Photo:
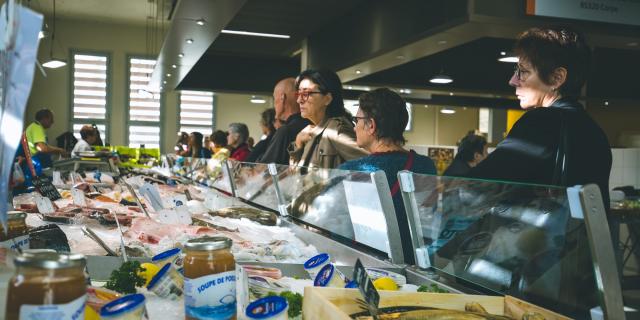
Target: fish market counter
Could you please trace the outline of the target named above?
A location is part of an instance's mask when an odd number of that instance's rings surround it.
[[[236,282],[237,294],[220,296],[220,303],[238,302],[238,318],[245,318],[244,311],[251,301],[273,294],[286,298],[290,317],[302,310],[301,296],[308,286],[356,288],[354,266],[359,260],[377,290],[398,290],[414,295],[418,291],[508,296],[541,306],[548,319],[565,319],[560,314],[582,319],[594,307],[609,303],[607,313],[618,307],[611,278],[603,277],[607,295],[598,281],[608,269],[605,240],[592,244],[592,236],[603,232],[596,214],[590,221],[578,189],[503,183],[400,173],[402,201],[407,212],[396,212],[384,172],[369,173],[199,159],[179,158],[170,165],[126,172],[110,181],[103,181],[93,172],[83,174],[98,181],[79,180],[77,172],[60,172],[59,179],[54,179],[61,198],[53,201],[34,192],[13,198],[14,207],[28,215],[14,224],[30,227],[21,236],[31,248],[84,254],[87,269],[94,286],[88,290],[87,319],[117,297],[117,293],[99,288],[105,284],[122,292],[143,292],[150,319],[185,318],[183,292],[197,288],[204,291],[210,281],[196,284],[183,270],[183,263],[200,250],[228,250],[238,264],[237,272],[216,278],[222,285],[210,292],[222,293],[225,281]],[[303,318],[316,319],[324,312],[308,306],[325,304],[333,299],[328,293],[342,295],[341,291],[313,291],[313,300],[304,300],[305,310],[317,310]],[[5,286],[14,271],[4,267],[0,282]],[[415,308],[411,303],[425,298],[418,296],[405,301],[403,307]],[[16,239],[2,242],[8,248],[19,246]],[[133,310],[140,297],[127,295]],[[457,302],[450,308],[471,312]],[[220,247],[223,239],[232,239],[227,249]],[[11,260],[14,253],[8,250],[2,260]],[[132,287],[126,291],[116,279]],[[379,305],[393,303],[385,297]],[[203,312],[199,307],[186,312]],[[446,309],[445,304],[429,307]],[[358,300],[350,299],[347,303],[358,304]],[[270,305],[281,303],[273,298]]]

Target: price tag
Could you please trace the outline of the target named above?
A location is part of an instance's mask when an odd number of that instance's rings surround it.
[[[375,288],[366,271],[366,270],[358,258],[354,267],[353,279],[357,284],[361,294],[362,294],[372,316],[376,316],[377,314],[380,297],[379,294]]]
[[[37,191],[43,196],[48,198],[52,201],[54,201],[62,198],[60,194],[52,183],[49,177],[43,175],[43,176],[36,177],[33,179],[33,183]]]
[[[78,206],[83,207],[87,207],[85,195],[83,191],[75,188],[72,188],[71,191],[73,199],[73,203]]]
[[[184,206],[186,205],[188,201],[186,195],[181,194],[166,198],[163,199],[163,203],[165,208],[175,208],[180,206]]]
[[[35,197],[37,207],[38,211],[39,212],[43,214],[50,214],[55,212],[55,210],[53,206],[53,204],[49,198],[40,196],[36,194]]]
[[[148,200],[155,211],[159,211],[164,208],[162,199],[160,195],[159,191],[156,185],[153,185],[147,182],[142,185],[139,189],[140,194],[144,196]]]
[[[158,212],[158,220],[163,223],[168,224],[191,224],[192,222],[191,216],[188,210],[188,206],[180,206],[175,208],[169,209],[163,209]]]
[[[58,171],[53,171],[53,182],[52,182],[54,186],[57,186],[64,185],[64,182],[61,177],[61,173]]]

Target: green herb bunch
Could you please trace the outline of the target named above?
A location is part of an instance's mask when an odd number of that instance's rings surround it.
[[[110,279],[106,282],[105,288],[124,294],[129,294],[136,293],[136,287],[143,286],[146,282],[144,278],[138,275],[139,272],[145,271],[145,269],[141,267],[140,262],[136,261],[129,261],[122,264],[119,269],[111,271]]]

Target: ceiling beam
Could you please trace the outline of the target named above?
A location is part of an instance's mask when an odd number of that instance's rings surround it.
[[[196,64],[215,40],[223,29],[239,11],[247,0],[180,0],[173,15],[173,20],[170,28],[165,38],[153,72],[151,78],[150,85],[165,91],[174,90]],[[200,19],[204,20],[204,24],[200,25],[196,23]],[[188,44],[188,38],[194,41]]]

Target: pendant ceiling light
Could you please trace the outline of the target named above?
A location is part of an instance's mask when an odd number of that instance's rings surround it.
[[[44,67],[49,68],[59,68],[67,65],[66,61],[61,59],[57,59],[53,57],[53,47],[55,42],[56,22],[56,0],[53,0],[53,21],[51,37],[50,43],[49,60],[41,65]]]
[[[441,70],[439,74],[434,76],[431,78],[430,78],[429,82],[437,84],[448,84],[453,82],[453,78],[448,75],[445,74],[443,70]]]

